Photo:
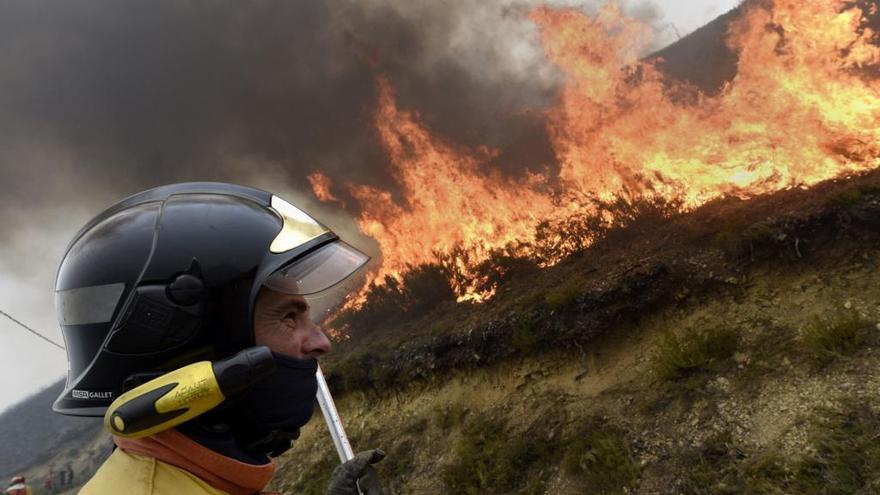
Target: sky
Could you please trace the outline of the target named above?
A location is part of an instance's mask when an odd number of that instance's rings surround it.
[[[559,79],[542,55],[535,32],[518,12],[537,1],[453,0],[431,3],[396,0],[240,3],[229,0],[196,6],[186,2],[88,2],[14,0],[0,3],[0,226],[0,308],[58,342],[62,342],[53,307],[53,278],[68,242],[80,226],[113,202],[138,191],[165,183],[190,180],[226,180],[266,188],[301,206],[367,252],[371,241],[358,236],[352,218],[316,201],[302,175],[316,169],[371,185],[391,182],[372,134],[364,123],[374,95],[374,75],[358,53],[364,48],[379,54],[382,70],[392,78],[402,106],[416,108],[433,129],[467,145],[486,144],[500,151],[498,161],[511,174],[521,173],[532,163],[547,162],[550,148],[542,125],[527,110],[548,105]],[[0,410],[65,376],[67,367],[65,354],[0,316]],[[653,25],[658,49],[734,7],[739,2],[712,0],[624,1],[625,11]],[[598,1],[556,1],[550,3],[594,10]]]
[[[677,34],[684,36],[720,15],[736,7],[741,2],[729,0],[720,1],[706,0],[656,0],[652,3],[657,6],[662,18],[661,23],[666,23],[668,29],[664,33],[665,39],[668,43],[677,39]]]

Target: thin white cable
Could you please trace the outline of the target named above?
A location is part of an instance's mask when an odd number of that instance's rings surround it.
[[[62,350],[66,350],[64,346],[46,337],[40,333],[26,325],[9,314],[4,311],[0,310],[0,314],[1,314],[21,327],[54,346]]]

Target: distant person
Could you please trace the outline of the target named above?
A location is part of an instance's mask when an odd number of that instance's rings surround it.
[[[11,479],[10,485],[6,490],[6,494],[11,495],[32,495],[32,491],[31,487],[27,484],[24,476],[16,476]]]
[[[310,314],[310,299],[341,282],[370,259],[300,209],[265,191],[230,184],[188,183],[155,188],[123,200],[89,222],[70,243],[56,277],[56,308],[67,346],[69,369],[67,385],[53,407],[56,412],[86,416],[105,415],[112,402],[114,408],[106,419],[118,447],[81,491],[81,495],[221,495],[252,495],[264,489],[275,471],[274,458],[287,450],[312,415],[317,391],[317,358],[330,350],[329,340]],[[371,466],[385,455],[372,449],[339,466],[332,475],[327,494],[357,495],[359,483],[365,495],[383,494]],[[183,397],[170,411],[162,412],[164,401],[176,401]],[[142,388],[119,401],[121,394],[141,384]],[[190,411],[199,411],[182,422],[173,419]]]
[[[43,482],[43,488],[45,492],[50,493],[54,493],[55,481],[55,473],[50,470]]]
[[[65,476],[64,483],[63,483],[65,487],[69,487],[73,485],[74,479],[74,472],[70,463],[67,463],[65,469],[63,473]]]

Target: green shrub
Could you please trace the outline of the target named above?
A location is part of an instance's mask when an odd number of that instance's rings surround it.
[[[505,422],[486,416],[478,416],[464,425],[461,438],[454,451],[454,461],[443,471],[443,479],[449,493],[455,495],[525,494],[536,495],[544,492],[544,487],[549,474],[547,467],[554,462],[558,446],[551,437],[539,429],[521,434],[509,433]]]
[[[730,433],[726,431],[721,433],[711,436],[700,446],[685,448],[679,455],[682,467],[685,473],[683,492],[689,494],[725,493],[719,488],[730,482],[730,475],[736,476],[737,460],[732,450],[732,438]]]
[[[826,202],[826,206],[837,208],[848,208],[862,201],[864,195],[862,191],[858,189],[850,189],[848,190],[842,191],[830,197]]]
[[[399,279],[387,275],[380,285],[374,282],[368,287],[364,303],[360,307],[342,311],[329,322],[330,326],[339,329],[347,328],[358,334],[379,326],[402,322],[432,309],[441,303],[455,301],[456,297],[448,271],[440,264],[426,264],[408,268]]]
[[[328,447],[325,453],[318,462],[311,464],[303,464],[298,467],[297,475],[297,480],[288,486],[284,483],[285,490],[289,489],[294,493],[305,495],[324,495],[330,480],[333,471],[339,463],[339,459],[336,453],[333,449]]]
[[[729,255],[737,255],[740,248],[741,240],[739,235],[741,231],[741,226],[733,222],[726,222],[719,227],[712,237],[711,243]]]
[[[735,217],[721,221],[711,241],[714,246],[722,250],[729,256],[740,258],[754,255],[754,250],[762,247],[773,246],[777,241],[777,237],[780,233],[779,229],[767,220],[763,220],[756,222],[751,218]]]
[[[585,251],[598,240],[604,237],[607,230],[607,223],[601,211],[597,212],[579,213],[557,221],[544,220],[536,226],[534,246],[536,256],[540,259],[559,259],[574,253],[581,253]]]
[[[568,281],[555,289],[548,292],[545,296],[545,301],[550,308],[556,310],[566,307],[576,300],[576,298],[582,294],[584,282],[577,278]]]
[[[477,290],[488,290],[506,282],[516,275],[535,271],[538,267],[535,257],[531,256],[524,243],[517,242],[509,244],[503,248],[492,249],[487,259],[474,267],[473,274],[468,276],[471,280],[475,279],[483,281]]]
[[[856,311],[848,310],[840,310],[830,315],[823,317],[816,316],[811,323],[804,328],[801,337],[801,342],[818,364],[824,365],[843,355],[850,354],[862,346],[868,335],[871,323],[861,317]]]
[[[666,382],[683,382],[687,388],[695,388],[702,384],[702,378],[708,373],[717,371],[721,365],[733,355],[738,346],[738,335],[735,330],[724,327],[719,327],[697,332],[692,332],[679,336],[672,332],[668,332],[662,339],[655,352],[653,359],[654,368],[659,379]]]
[[[794,492],[785,491],[782,484],[789,475],[789,467],[785,464],[786,458],[773,452],[766,452],[750,456],[735,444],[729,431],[724,431],[708,438],[703,444],[697,447],[688,447],[681,454],[681,467],[685,473],[682,493],[697,495],[774,494],[783,495]]]
[[[684,204],[683,200],[646,196],[619,196],[611,200],[602,200],[598,198],[577,198],[578,202],[590,203],[593,208],[584,208],[578,213],[560,220],[541,222],[536,228],[533,248],[536,259],[558,259],[573,254],[582,253],[598,242],[612,238],[626,241],[636,233],[662,226],[670,219],[684,211]]]
[[[513,309],[522,315],[525,314],[530,313],[540,308],[545,302],[545,294],[543,290],[537,290],[531,293],[519,294],[513,307]]]
[[[403,310],[408,313],[420,313],[428,310],[445,301],[456,301],[456,295],[451,284],[448,271],[438,264],[426,264],[409,268],[402,276]]]
[[[739,470],[739,482],[734,478],[724,485],[731,489],[728,493],[745,493],[751,495],[766,494],[783,495],[791,492],[782,489],[786,479],[790,477],[790,467],[786,465],[786,457],[774,451],[758,454],[744,461]]]
[[[374,387],[372,379],[369,372],[373,367],[375,359],[374,357],[361,354],[354,354],[334,363],[325,370],[327,380],[332,390],[337,393],[347,392],[355,390],[361,390]]]
[[[687,449],[682,455],[682,468],[685,474],[684,494],[770,494],[839,495],[859,493],[877,493],[880,488],[880,444],[877,440],[880,429],[880,417],[875,408],[860,402],[852,402],[837,410],[820,410],[811,422],[806,446],[799,455],[782,455],[773,451],[754,454],[749,454],[733,444],[729,432],[710,439],[701,447]]]
[[[448,430],[451,428],[460,424],[468,413],[470,411],[462,405],[457,403],[442,406],[434,412],[433,423],[442,430]]]
[[[372,387],[379,390],[388,390],[394,388],[400,376],[400,374],[393,362],[389,362],[385,363],[374,363],[369,369],[368,375],[371,382]]]
[[[378,474],[386,493],[404,493],[403,487],[405,480],[413,471],[416,465],[416,459],[413,453],[417,451],[417,446],[413,444],[413,440],[405,439],[399,443],[385,448],[387,449],[387,457],[375,465]]]
[[[870,183],[868,184],[864,184],[859,187],[859,191],[865,196],[875,196],[880,195],[880,184],[876,183]]]
[[[771,224],[764,222],[758,222],[747,227],[742,234],[742,241],[746,243],[761,245],[771,243],[775,240],[777,233]]]
[[[538,340],[533,330],[533,323],[530,318],[525,318],[520,319],[515,323],[511,337],[511,343],[516,350],[521,353],[528,353],[534,350]]]
[[[589,492],[599,494],[612,494],[625,493],[628,488],[634,485],[639,475],[639,469],[632,458],[627,441],[621,431],[591,421],[589,426],[578,429],[574,436],[566,442],[562,465],[563,469],[569,474],[582,477]]]
[[[418,436],[425,432],[428,426],[429,422],[427,416],[420,416],[412,421],[405,425],[403,432],[409,435],[414,435]]]
[[[610,232],[620,229],[647,227],[655,227],[676,216],[684,211],[684,201],[677,198],[670,199],[660,196],[648,196],[626,197],[618,196],[610,201],[601,201],[597,204],[608,220],[608,227]]]
[[[796,493],[840,495],[855,493],[876,493],[880,486],[880,444],[877,440],[880,435],[880,414],[868,405],[853,401],[839,410],[828,410],[820,412],[814,423],[809,440],[811,453],[800,458],[794,469],[795,477],[792,487]]]

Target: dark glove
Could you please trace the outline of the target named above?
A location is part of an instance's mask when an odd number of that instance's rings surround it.
[[[358,487],[359,485],[364,495],[384,495],[384,491],[380,485],[378,476],[372,465],[384,459],[386,455],[380,448],[357,453],[354,458],[336,467],[332,474],[326,495],[358,495]]]

